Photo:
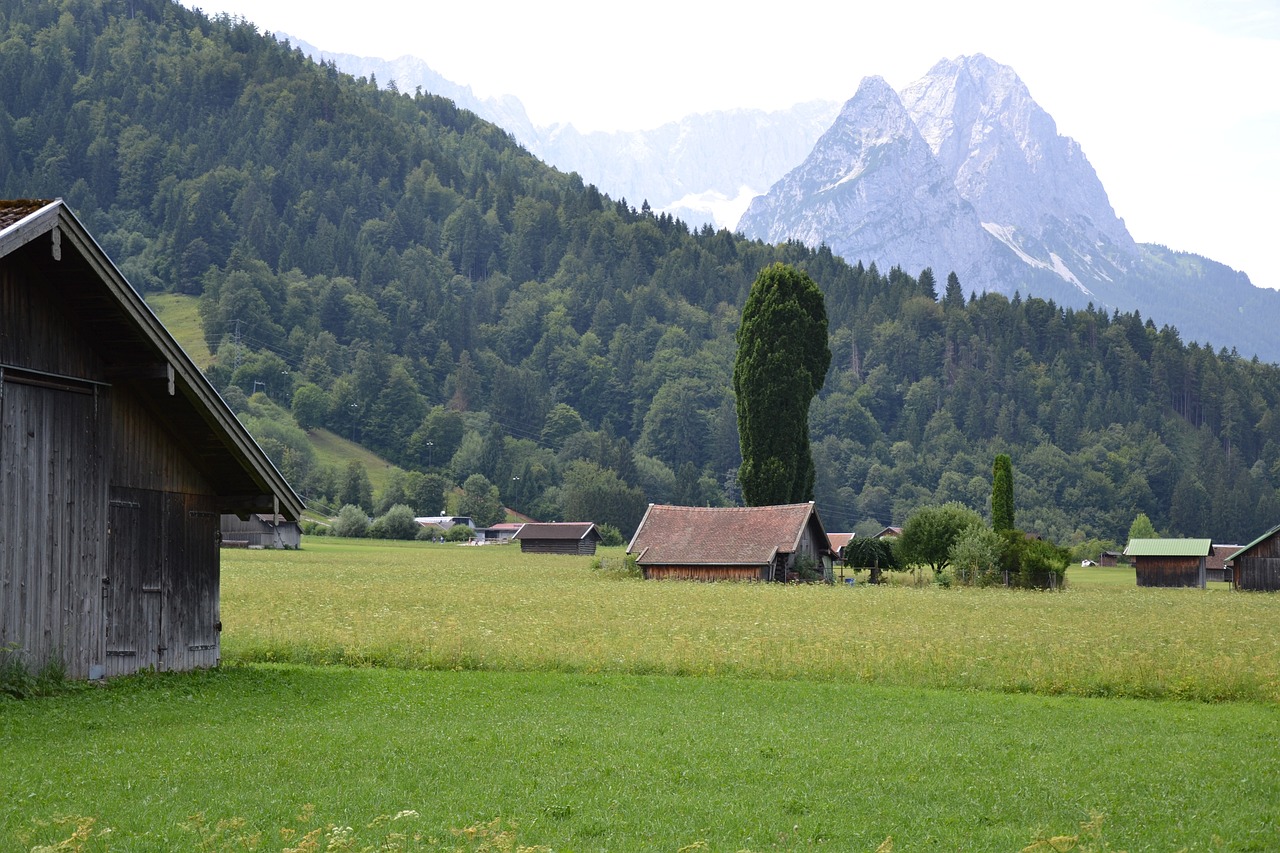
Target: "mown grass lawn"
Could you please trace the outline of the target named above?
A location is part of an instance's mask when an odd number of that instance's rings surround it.
[[[500,821],[520,844],[567,850],[875,850],[891,837],[893,850],[1020,850],[1043,838],[1081,836],[1081,824],[1101,817],[1077,850],[1270,850],[1280,848],[1280,717],[1275,706],[1008,695],[828,683],[689,677],[237,666],[210,673],[138,677],[56,698],[0,705],[0,850],[26,850],[68,839],[83,826],[83,850],[294,849],[509,849],[493,839],[454,834]],[[299,846],[311,831],[315,847]]]

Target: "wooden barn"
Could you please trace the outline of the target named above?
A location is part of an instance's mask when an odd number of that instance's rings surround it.
[[[1212,549],[1211,539],[1131,539],[1124,552],[1135,568],[1137,585],[1147,587],[1205,587],[1207,576],[1207,561]]]
[[[1271,529],[1249,544],[1231,554],[1229,558],[1233,565],[1232,581],[1235,589],[1246,590],[1276,591],[1280,590],[1280,525]]]
[[[626,551],[634,556],[646,579],[785,581],[829,578],[834,554],[813,502],[800,504],[754,507],[717,508],[650,505]]]
[[[298,549],[301,545],[301,525],[296,521],[287,520],[283,516],[266,513],[252,513],[243,519],[231,514],[221,516],[221,543],[223,547],[238,547],[272,549]]]
[[[603,540],[594,522],[574,522],[542,523],[530,522],[522,525],[512,538],[520,543],[522,552],[535,553],[594,555],[598,544]]]
[[[0,648],[14,649],[33,668],[60,657],[70,678],[96,678],[147,669],[178,670],[215,666],[220,658],[219,565],[220,515],[266,512],[296,520],[304,506],[225,403],[62,201],[0,202]]]

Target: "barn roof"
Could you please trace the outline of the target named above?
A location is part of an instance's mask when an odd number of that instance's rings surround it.
[[[638,554],[638,563],[672,565],[763,565],[771,562],[778,553],[795,553],[808,523],[816,523],[820,542],[827,539],[813,502],[798,504],[752,507],[710,508],[651,504],[627,549],[627,553]]]
[[[851,539],[855,537],[855,533],[829,533],[827,534],[831,549],[837,552],[847,544]]]
[[[72,212],[61,200],[0,201],[0,259],[14,258],[31,267],[45,286],[54,290],[68,320],[101,358],[108,383],[130,383],[149,410],[179,437],[190,458],[219,495],[222,511],[242,514],[278,511],[293,520],[301,515],[304,504],[228,406]]]
[[[597,538],[601,538],[595,524],[591,522],[553,522],[551,523],[524,523],[515,534],[513,538],[520,540],[566,540],[575,541],[580,540],[592,534]]]
[[[1127,556],[1154,557],[1207,557],[1211,551],[1212,543],[1210,539],[1131,539],[1124,552]]]
[[[1229,561],[1234,560],[1280,531],[1280,524],[1263,533],[1257,538],[1243,547],[1235,551],[1226,558]]]

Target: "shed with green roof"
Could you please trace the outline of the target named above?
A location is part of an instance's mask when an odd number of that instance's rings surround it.
[[[1195,587],[1204,588],[1206,584],[1206,560],[1212,550],[1212,541],[1208,539],[1155,539],[1131,539],[1124,552],[1134,566],[1138,586],[1167,587]]]

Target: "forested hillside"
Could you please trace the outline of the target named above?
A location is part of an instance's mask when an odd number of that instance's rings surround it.
[[[972,295],[942,272],[863,269],[795,244],[773,247],[657,215],[540,164],[501,130],[430,94],[389,92],[311,62],[242,21],[213,20],[162,0],[30,2],[1,0],[0,16],[0,195],[66,198],[137,288],[197,295],[206,338],[217,359],[209,375],[303,494],[330,505],[358,496],[344,475],[317,462],[300,430],[320,425],[357,440],[411,472],[373,500],[406,499],[424,514],[437,512],[441,487],[497,488],[505,504],[543,519],[592,518],[630,532],[647,502],[722,503],[737,501],[738,447],[730,382],[738,321],[751,280],[770,262],[804,267],[826,294],[834,362],[811,414],[819,509],[830,530],[900,523],[918,505],[955,499],[986,512],[992,459],[1000,451],[1013,457],[1018,524],[1068,544],[1089,538],[1122,539],[1136,513],[1146,512],[1162,532],[1245,542],[1278,520],[1280,369],[1192,345],[1136,316],[1061,309],[1041,300]]]

